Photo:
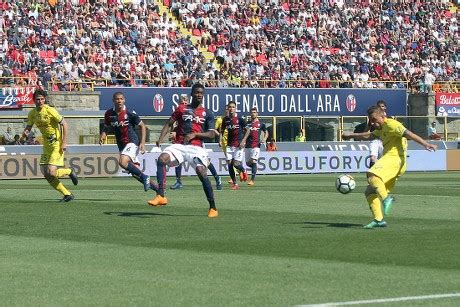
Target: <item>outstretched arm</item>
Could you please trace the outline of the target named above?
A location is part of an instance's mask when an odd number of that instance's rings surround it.
[[[348,140],[352,138],[355,140],[371,140],[375,138],[372,132],[366,131],[368,132],[356,133],[344,133],[343,132],[342,137],[344,140]]]
[[[434,151],[437,149],[437,145],[429,143],[416,134],[406,129],[403,135],[405,137],[418,143],[424,147],[425,147],[425,149],[430,151]]]
[[[160,135],[160,136],[157,142],[156,143],[157,146],[160,147],[160,145],[166,136],[169,132],[175,121],[174,119],[170,118],[165,124],[162,129]]]

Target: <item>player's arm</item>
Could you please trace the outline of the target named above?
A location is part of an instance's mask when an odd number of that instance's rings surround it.
[[[352,138],[355,140],[370,140],[375,139],[375,137],[372,132],[368,131],[367,132],[357,133],[344,133],[343,132],[342,137],[344,140],[348,140]]]
[[[67,147],[67,139],[68,129],[68,125],[64,118],[61,118],[63,119],[59,122],[61,131],[61,151],[66,151]]]
[[[240,149],[242,149],[246,146],[247,138],[249,137],[250,131],[249,127],[247,125],[245,128],[245,133],[241,141],[240,145]]]
[[[99,144],[102,145],[104,142],[107,136],[107,132],[108,133],[110,128],[109,126],[104,124],[104,125],[101,132],[99,140]]]
[[[437,149],[437,145],[429,143],[416,134],[407,129],[406,129],[403,134],[403,136],[418,143],[424,147],[425,147],[425,149],[430,151],[434,151]]]
[[[175,120],[171,117],[169,119],[164,125],[160,133],[159,139],[157,140],[156,144],[159,148],[160,146],[160,145],[163,141],[167,134],[168,135],[169,133],[171,128],[174,124]]]
[[[140,140],[139,149],[142,154],[146,153],[145,152],[145,145],[146,131],[146,127],[143,121],[142,121],[138,124],[140,128]]]
[[[223,142],[224,132],[225,134],[226,123],[225,118],[222,118],[222,122],[219,128],[220,128],[219,131],[219,146],[222,146]]]

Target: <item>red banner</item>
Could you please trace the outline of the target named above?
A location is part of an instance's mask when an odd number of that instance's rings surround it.
[[[435,93],[435,98],[436,116],[460,116],[460,93]]]
[[[24,105],[34,105],[33,98],[33,94],[36,88],[31,86],[27,86],[25,87],[7,87],[1,88],[0,97],[0,109],[20,109]]]

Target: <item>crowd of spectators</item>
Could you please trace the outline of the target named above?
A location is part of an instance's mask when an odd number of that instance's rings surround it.
[[[268,0],[231,1],[189,0],[185,1],[163,0],[170,13],[160,14],[159,6],[153,1],[90,0],[54,1],[49,0],[13,1],[0,1],[0,72],[3,82],[39,85],[48,88],[52,79],[59,89],[68,89],[67,81],[92,81],[98,84],[128,86],[188,86],[198,80],[209,86],[229,87],[408,87],[416,91],[430,91],[433,84],[440,81],[458,82],[460,75],[459,33],[456,6],[447,0],[435,1],[410,0],[404,1],[337,0],[284,1]],[[206,59],[205,52],[214,53],[215,59]],[[187,28],[194,37],[180,29]]]

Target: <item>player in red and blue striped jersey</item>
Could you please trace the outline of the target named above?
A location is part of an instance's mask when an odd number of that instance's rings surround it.
[[[265,145],[269,135],[267,130],[265,124],[259,121],[257,108],[251,108],[251,121],[247,124],[246,128],[246,132],[243,140],[246,144],[245,153],[247,166],[251,168],[251,179],[248,183],[249,186],[253,186],[257,171],[257,164],[260,154],[260,148],[261,144]],[[263,141],[261,141],[261,132],[263,132]]]
[[[207,175],[207,167],[209,163],[209,158],[207,152],[203,147],[203,139],[208,138],[212,139],[217,136],[214,125],[214,114],[210,111],[203,107],[204,86],[197,83],[192,86],[192,102],[188,105],[179,105],[165,124],[162,129],[157,144],[158,147],[169,132],[171,126],[177,121],[176,140],[177,144],[173,144],[164,149],[157,161],[157,175],[158,187],[157,196],[147,203],[152,206],[164,206],[169,202],[165,196],[166,176],[166,166],[176,166],[186,161],[194,168],[201,182],[209,204],[208,217],[213,218],[218,217],[218,212],[216,208],[212,186]]]
[[[241,181],[247,181],[247,174],[242,164],[244,156],[245,140],[243,140],[244,136],[244,130],[246,126],[246,122],[243,117],[239,116],[236,112],[236,104],[234,101],[230,101],[227,106],[228,110],[228,116],[225,117],[222,124],[220,134],[222,136],[226,128],[228,132],[227,146],[226,151],[228,169],[233,185],[232,189],[237,191],[238,186],[234,169],[235,168],[240,171],[240,177]]]
[[[157,190],[156,185],[151,181],[149,176],[143,173],[138,167],[140,164],[137,158],[139,151],[143,154],[145,151],[145,140],[146,130],[145,125],[137,114],[133,111],[129,111],[125,104],[125,98],[123,92],[116,92],[113,96],[113,103],[114,107],[106,111],[104,117],[104,126],[100,136],[99,143],[102,145],[106,139],[107,133],[113,131],[115,135],[120,154],[119,159],[119,165],[130,173],[134,178],[143,183],[145,192],[150,189]],[[140,127],[140,140],[135,130],[136,125]]]

